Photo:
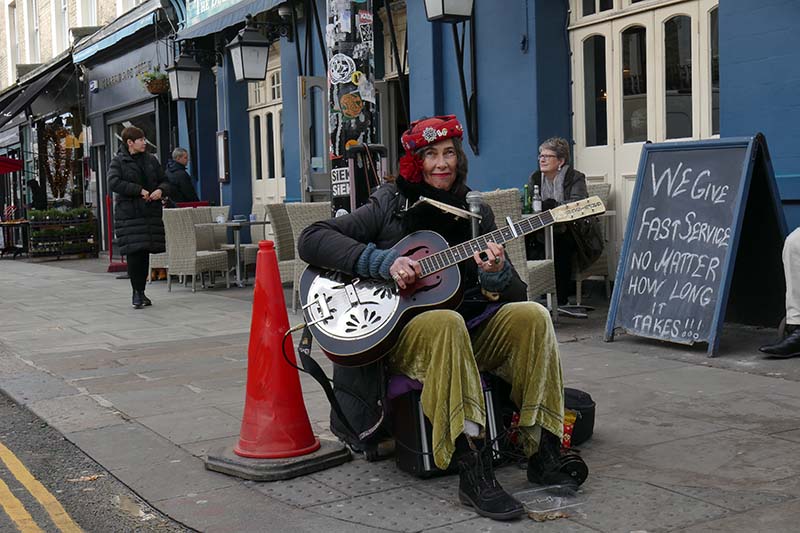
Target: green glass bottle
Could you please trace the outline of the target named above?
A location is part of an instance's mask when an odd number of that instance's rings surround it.
[[[531,200],[529,189],[529,185],[525,183],[523,190],[523,196],[522,201],[523,199],[522,205],[523,203],[522,210],[523,214],[528,214],[532,213],[532,209]]]

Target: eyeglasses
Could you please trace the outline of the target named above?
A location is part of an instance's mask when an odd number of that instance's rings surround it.
[[[544,159],[557,158],[557,156],[556,155],[548,154],[539,154],[538,157],[539,160]]]

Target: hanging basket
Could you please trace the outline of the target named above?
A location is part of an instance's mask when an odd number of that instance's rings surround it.
[[[146,83],[146,88],[150,94],[163,94],[169,91],[169,82],[167,78],[160,78],[154,79]]]

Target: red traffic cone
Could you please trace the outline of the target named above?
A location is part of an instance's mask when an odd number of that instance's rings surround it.
[[[208,455],[205,462],[207,469],[257,481],[271,481],[287,479],[339,465],[351,459],[350,451],[340,442],[319,439],[313,434],[304,402],[297,370],[287,363],[281,350],[281,342],[289,328],[288,319],[273,241],[260,241],[257,260],[249,352],[245,407],[238,444],[234,447],[229,446]],[[287,336],[285,346],[287,358],[294,364],[295,356],[291,336]]]
[[[253,458],[282,458],[304,455],[319,449],[321,443],[313,434],[303,399],[298,372],[288,364],[281,352],[281,343],[289,327],[288,319],[273,241],[260,241],[257,259],[251,328],[248,355],[248,367],[245,406],[238,445],[233,449],[237,455]],[[291,336],[287,336],[284,348],[288,359],[296,365],[296,359]]]

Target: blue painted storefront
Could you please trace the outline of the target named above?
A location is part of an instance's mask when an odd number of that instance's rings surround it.
[[[571,138],[571,110],[570,58],[566,25],[567,2],[536,0],[508,3],[500,10],[494,0],[476,0],[479,155],[474,155],[465,142],[470,160],[470,184],[477,189],[520,187],[536,164],[536,148],[541,141],[553,135]],[[800,46],[800,3],[793,0],[770,0],[755,8],[746,0],[726,0],[720,3],[720,100],[721,136],[726,137],[766,133],[790,228],[800,225],[800,108],[797,89],[800,84],[800,64],[793,55]],[[197,174],[201,176],[201,197],[218,200],[214,138],[217,129],[228,129],[231,141],[231,183],[223,186],[223,202],[232,204],[234,213],[249,212],[251,192],[246,86],[227,78],[222,68],[216,87],[211,75],[204,79],[196,109]],[[409,41],[409,93],[412,120],[426,115],[452,113],[465,122],[452,35],[450,25],[428,23],[422,1],[410,0],[406,3]],[[294,44],[283,41],[282,51],[285,169],[288,202],[301,200],[297,77],[299,73]],[[305,51],[306,24],[312,17],[301,19],[298,37],[304,61],[311,57],[304,75],[327,76],[316,37],[316,29],[311,25],[312,45],[308,56]],[[317,1],[321,22],[325,24],[325,1]],[[215,91],[216,111],[209,104],[209,91]],[[380,44],[376,48],[376,62],[381,63]]]
[[[570,136],[570,101],[567,40],[565,25],[566,7],[562,2],[516,2],[498,10],[495,1],[476,0],[476,31],[479,140],[479,155],[474,155],[465,141],[470,165],[469,184],[478,189],[521,187],[535,166],[538,143],[551,136]],[[406,2],[409,43],[409,79],[410,111],[412,119],[437,114],[456,114],[461,121],[465,121],[451,26],[427,22],[422,0]],[[287,119],[285,129],[287,201],[300,199],[299,182],[300,178],[297,122]],[[297,65],[293,49],[284,43],[282,50],[282,78],[288,81],[297,77]],[[297,90],[290,91],[288,82],[283,95],[284,117],[297,117]],[[327,76],[316,47],[314,67],[310,75]],[[325,2],[319,2],[321,21],[325,20]],[[376,46],[376,62],[382,62],[381,48]],[[469,62],[465,67],[469,85]],[[523,36],[528,46],[523,49]],[[382,71],[382,65],[377,65],[378,72]]]
[[[796,57],[800,46],[800,3],[795,0],[773,0],[755,3],[747,0],[722,0],[720,4],[720,126],[722,137],[748,135],[761,131],[766,135],[783,203],[789,229],[800,226],[800,60]]]

